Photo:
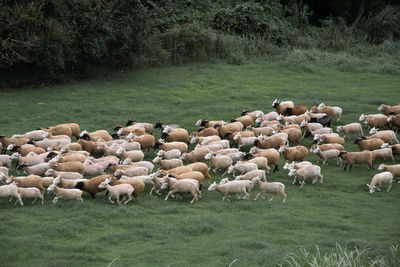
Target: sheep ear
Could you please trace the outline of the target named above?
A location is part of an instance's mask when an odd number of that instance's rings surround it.
[[[367,184],[365,184],[369,187],[371,185]]]

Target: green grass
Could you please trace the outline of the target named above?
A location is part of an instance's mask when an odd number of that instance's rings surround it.
[[[45,205],[30,205],[29,200],[24,207],[8,204],[8,199],[0,199],[1,218],[0,231],[0,261],[4,266],[39,265],[70,266],[105,266],[115,259],[112,266],[226,266],[237,259],[233,266],[267,266],[284,263],[284,257],[301,249],[314,250],[317,244],[322,254],[334,250],[338,243],[350,248],[369,248],[368,255],[372,257],[390,255],[389,246],[400,241],[399,218],[400,185],[394,184],[390,193],[380,192],[369,194],[366,185],[378,170],[368,172],[367,165],[355,165],[352,172],[345,172],[329,160],[329,166],[323,166],[324,184],[306,185],[301,189],[291,184],[281,160],[279,173],[267,175],[270,181],[281,181],[286,185],[287,201],[282,205],[280,195],[271,203],[266,200],[221,201],[221,196],[215,192],[208,192],[206,182],[202,199],[193,205],[189,205],[190,195],[180,200],[171,199],[165,202],[162,197],[148,196],[149,188],[136,200],[125,206],[111,205],[101,192],[92,200],[86,194],[83,203],[60,200],[54,207],[51,202],[53,196],[47,194]],[[191,131],[195,129],[194,123],[200,118],[229,120],[240,115],[242,109],[271,111],[271,102],[276,98],[310,106],[323,102],[328,105],[341,106],[344,111],[340,124],[358,121],[360,113],[377,113],[377,106],[382,103],[399,104],[400,77],[392,75],[341,72],[327,67],[319,67],[310,72],[300,72],[286,69],[280,64],[258,60],[241,66],[222,64],[198,64],[114,74],[107,78],[42,88],[1,89],[2,111],[0,118],[0,132],[6,136],[64,122],[78,122],[83,130],[107,129],[111,132],[114,126],[134,117],[137,121],[177,123]],[[347,140],[346,148],[350,151],[358,150],[351,140]],[[309,155],[307,159],[316,162],[317,156]],[[303,144],[309,147],[312,141],[304,139]],[[151,153],[145,157],[150,161],[155,154]],[[255,189],[251,195],[253,199],[259,189]],[[219,181],[220,173],[211,178]],[[335,121],[332,128],[339,124]]]

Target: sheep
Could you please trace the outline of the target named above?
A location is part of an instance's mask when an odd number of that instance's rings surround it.
[[[337,121],[339,121],[341,117],[342,111],[343,111],[342,108],[338,107],[326,106],[322,103],[317,107],[313,106],[311,109],[311,112],[314,113],[324,113],[331,116],[337,116]]]
[[[314,178],[312,182],[313,185],[317,180],[319,176],[321,185],[323,182],[323,176],[321,173],[321,169],[319,166],[313,165],[307,165],[298,170],[294,169],[291,169],[288,175],[291,176],[295,176],[293,183],[294,184],[295,184],[297,179],[301,185],[302,188],[305,183],[306,178]]]
[[[120,203],[127,204],[131,199],[132,201],[132,193],[134,192],[134,188],[131,185],[127,184],[119,184],[112,186],[109,184],[111,180],[111,178],[109,178],[100,184],[99,183],[99,188],[107,188],[108,192],[110,193],[109,200],[112,203],[116,203],[111,198],[115,198],[118,204],[122,204]],[[120,202],[120,196],[124,194],[124,198]]]
[[[196,122],[196,126],[200,127],[204,127],[206,128],[213,127],[213,129],[215,125],[223,125],[227,124],[223,121],[213,121],[203,120],[201,119]]]
[[[113,163],[118,164],[119,160],[119,158],[115,156],[103,156],[105,157],[96,158],[92,157],[88,157],[86,160],[86,161],[90,161],[94,163],[98,163],[108,161],[106,162],[110,161],[115,162]]]
[[[319,141],[323,143],[324,144],[330,144],[334,143],[342,145],[344,145],[344,138],[335,136],[331,137],[322,135],[319,137]]]
[[[291,101],[283,101],[283,102],[277,99],[276,98],[272,104],[272,107],[275,108],[278,114],[283,114],[286,110],[288,108],[292,108],[294,107],[294,103]]]
[[[394,139],[398,144],[399,142],[399,141],[396,136],[395,132],[391,130],[387,130],[379,131],[375,128],[371,128],[370,132],[368,133],[372,135],[365,138],[369,139],[372,138],[377,138],[383,140],[384,142],[389,144],[392,145]]]
[[[126,182],[127,181],[129,182],[134,179],[138,179],[142,181],[143,181],[144,184],[153,185],[153,184],[152,180],[154,176],[155,178],[156,173],[149,175],[132,176],[134,177],[132,177],[123,175],[122,177],[121,175],[120,181]]]
[[[176,168],[174,167],[182,166],[183,164],[182,160],[180,159],[163,160],[159,157],[157,157],[153,159],[153,163],[156,163],[160,165],[162,169],[168,170],[169,169]]]
[[[266,169],[268,174],[270,169],[268,165],[268,159],[264,157],[256,157],[252,159],[245,161],[248,163],[254,163],[256,164],[258,169]]]
[[[93,132],[89,133],[89,132],[85,130],[83,131],[82,131],[80,135],[79,135],[81,139],[83,139],[87,141],[91,141],[95,142],[99,139],[103,139],[105,141],[109,141],[113,140],[112,136],[105,130],[100,130]]]
[[[159,195],[161,195],[160,190],[161,192],[161,188],[163,184],[162,181],[165,179],[163,178],[162,178],[154,176],[152,179],[153,185],[153,187],[152,187],[150,192],[149,195],[152,195],[152,193],[155,189],[155,192]]]
[[[291,107],[287,107],[283,113],[285,115],[289,116],[294,115],[299,116],[297,115],[301,115],[308,111],[308,107],[303,105],[298,105],[300,106]]]
[[[289,164],[290,163],[285,163],[285,166],[284,164],[283,169],[288,169],[290,171],[291,169],[295,169],[298,170],[307,165],[312,165],[312,163],[308,161],[304,161],[296,163],[293,160],[293,162]]]
[[[291,161],[304,161],[306,157],[308,154],[308,149],[305,147],[300,145],[293,147],[283,146],[279,148],[278,152],[282,153],[283,156],[286,161],[286,162]]]
[[[306,128],[302,137],[303,139],[306,133],[306,131],[312,132],[318,129],[323,128],[323,125],[319,123],[309,123],[304,120],[304,121],[301,122],[300,127],[304,127]]]
[[[222,139],[217,135],[211,135],[213,136],[208,136],[204,137],[200,136],[193,136],[190,141],[190,144],[194,144],[197,143],[201,144],[202,142],[206,141],[206,140],[210,142],[214,141],[218,141]]]
[[[103,174],[92,178],[90,180],[86,180],[81,182],[78,182],[75,187],[75,188],[88,192],[93,199],[97,193],[104,190],[105,189],[99,189],[98,186],[101,183],[111,176],[112,175],[107,174]]]
[[[400,164],[392,165],[380,164],[378,168],[378,170],[383,171],[387,171],[393,174],[393,177],[400,177]]]
[[[252,170],[257,170],[257,164],[253,163],[238,163],[234,165],[229,167],[228,169],[228,173],[233,173],[234,178],[235,176],[235,172],[240,172],[238,173],[242,174],[246,173]]]
[[[327,115],[328,114],[322,113],[312,113],[308,111],[305,113],[305,114],[309,116],[311,120],[311,118],[316,118],[318,119],[323,117]]]
[[[24,134],[19,135],[17,134],[12,136],[11,138],[24,138],[28,139],[32,141],[38,141],[43,139],[44,138],[43,135],[48,132],[42,130],[33,130],[35,131],[30,131]]]
[[[53,177],[43,177],[42,180],[42,184],[44,188],[48,188],[52,183],[53,185],[54,179]]]
[[[359,148],[360,151],[368,150],[371,151],[378,149],[382,148],[381,147],[384,143],[385,142],[380,139],[376,138],[367,139],[366,137],[363,137],[355,139],[354,144],[357,144]]]
[[[180,166],[169,170],[165,170],[159,169],[157,172],[157,176],[161,175],[164,176],[168,175],[169,174],[178,174],[178,175],[186,172],[190,172],[194,170],[189,166]],[[207,168],[208,171],[208,166],[206,166]]]
[[[152,147],[155,149],[160,149],[166,151],[168,151],[174,149],[178,149],[182,153],[186,153],[188,150],[188,146],[186,143],[182,142],[174,142],[166,143],[161,139]]]
[[[325,127],[330,127],[332,119],[332,116],[328,115],[326,115],[320,118],[312,118],[310,119],[310,123],[319,123]]]
[[[357,133],[360,135],[358,136],[363,136],[363,131],[362,127],[360,123],[351,123],[345,125],[339,126],[338,125],[336,130],[338,133],[343,132],[344,134],[343,138],[345,138],[347,134]]]
[[[29,175],[37,175],[42,176],[47,170],[51,168],[50,164],[48,163],[42,163],[33,166],[21,165],[18,166],[18,169],[23,169],[23,171]]]
[[[234,153],[229,153],[224,155],[227,156],[232,159],[232,164],[234,164],[239,161],[243,161],[246,154],[243,152],[232,152]],[[222,155],[218,152],[220,151],[216,151],[217,154],[220,155]]]
[[[14,181],[18,187],[24,187],[22,188],[33,187],[40,189],[38,190],[44,191],[45,189],[42,184],[43,181],[41,177],[37,175],[28,175],[30,176],[22,177],[9,177],[6,182],[8,184],[13,182]]]
[[[110,146],[105,143],[101,143],[97,145],[97,149],[102,152],[103,155],[108,156],[117,156],[117,152],[121,147],[120,145],[114,144]]]
[[[369,165],[369,170],[373,169],[374,168],[372,162],[372,152],[367,150],[365,150],[361,152],[351,152],[341,151],[339,155],[339,157],[345,160],[346,162],[344,169],[345,172],[348,164],[349,166],[350,164],[350,172],[353,164],[355,163],[359,164],[366,163]]]
[[[372,153],[372,159],[374,160],[379,159],[386,160],[386,158],[391,158],[393,162],[395,161],[392,150],[391,148],[380,148],[382,149],[378,149],[371,151]]]
[[[0,175],[4,174],[2,175],[7,176],[9,175],[9,169],[6,167],[4,167],[0,166]]]
[[[181,157],[180,156],[180,160],[184,160],[190,163],[192,163],[204,160],[205,157],[210,151],[209,147],[205,146],[206,147],[200,147],[196,149],[189,153],[183,153]]]
[[[104,154],[103,151],[97,148],[98,144],[96,142],[83,140],[84,139],[80,139],[76,142],[81,145],[82,149],[88,152],[92,155],[102,156]]]
[[[208,140],[204,140],[200,145],[202,146],[219,145],[224,149],[229,148],[230,148],[230,144],[229,140],[222,140],[209,142]]]
[[[333,130],[331,128],[327,127],[323,127],[323,128],[318,129],[314,131],[309,132],[309,131],[306,132],[304,136],[305,138],[311,135],[312,135],[314,140],[318,140],[320,136],[321,135],[338,136],[340,135],[336,133],[333,133]]]
[[[385,115],[390,115],[394,113],[395,114],[400,114],[400,105],[392,106],[387,105],[383,104],[381,104],[380,106],[379,104],[378,110],[382,111]]]
[[[34,145],[38,147],[40,147],[46,150],[46,151],[50,148],[54,147],[55,146],[65,145],[71,143],[71,140],[69,139],[50,139],[46,138],[42,140],[34,142]]]
[[[241,193],[247,196],[248,199],[249,195],[248,192],[247,194],[245,183],[235,183],[231,182],[221,185],[217,185],[215,181],[214,183],[209,186],[208,191],[212,191],[215,190],[219,192],[223,196],[222,200],[224,201],[228,195],[229,194],[234,194]]]
[[[75,137],[77,138],[75,139],[79,139],[81,131],[80,132],[80,128],[79,124],[75,123],[66,123],[62,124],[59,124],[59,126],[65,126],[70,128],[71,130],[71,135]]]
[[[35,187],[30,187],[24,188],[18,187],[18,192],[20,195],[22,199],[34,198],[33,202],[30,204],[34,204],[36,202],[37,198],[40,198],[42,201],[42,206],[44,203],[44,198],[43,196],[44,190],[42,194],[39,189]],[[14,205],[20,200],[18,199],[17,199]],[[11,202],[11,199],[10,200]]]
[[[243,116],[247,115],[251,117],[254,122],[256,119],[257,118],[265,114],[262,111],[258,110],[251,112],[250,112],[247,110],[243,110],[241,114],[241,116]]]
[[[13,153],[10,158],[10,160],[15,159],[19,162],[19,165],[30,166],[31,166],[47,162],[48,160],[48,153],[46,154],[36,155],[32,155],[28,154],[27,156],[23,157],[17,153]]]
[[[16,197],[18,200],[21,206],[23,206],[23,204],[20,193],[19,193],[17,185],[15,183],[11,183],[13,184],[5,185],[0,186],[0,197],[7,197],[11,196],[12,197]]]
[[[160,150],[158,151],[157,156],[161,157],[165,159],[173,159],[180,158],[180,157],[182,154],[180,150],[176,149],[173,149],[169,151]]]
[[[113,177],[111,177],[111,181],[108,183],[112,186],[120,184],[127,184],[131,185],[134,189],[133,196],[136,198],[138,198],[140,194],[144,191],[145,185],[145,184],[142,179],[134,177],[133,177],[126,179],[121,180],[117,180]]]
[[[254,184],[252,181],[248,180],[241,180],[236,178],[236,180],[231,181],[230,182],[228,178],[224,178],[223,180],[222,178],[219,184],[220,185],[221,185],[229,183],[233,184],[238,183],[242,183],[245,185],[246,191],[249,195],[254,186]],[[248,199],[248,196],[244,195],[246,196],[241,197],[241,194],[237,193],[236,195],[238,199],[244,198],[242,199]]]
[[[85,162],[85,161],[87,157],[83,154],[79,153],[74,153],[72,154],[68,154],[58,155],[52,159],[57,162],[62,163],[64,163],[74,161],[78,161],[82,163]]]
[[[260,115],[256,118],[255,123],[263,124],[261,123],[271,121],[276,121],[279,116],[280,115],[276,112],[274,111],[266,114],[258,114]]]
[[[244,146],[252,146],[254,144],[255,140],[258,140],[257,137],[242,137],[241,133],[239,133],[234,136],[233,140],[238,141],[239,144],[238,149],[239,149]]]
[[[166,128],[163,132],[161,136],[161,139],[164,139],[168,142],[181,142],[188,143],[189,141],[189,135],[186,129],[181,128],[179,129],[170,129],[166,132],[165,133]]]
[[[53,169],[50,169],[46,171],[45,174],[47,176],[57,177],[60,176],[61,178],[73,180],[78,179],[82,179],[83,177],[83,175],[77,172],[60,172]]]
[[[211,178],[209,172],[207,164],[206,164],[202,162],[197,162],[193,163],[186,166],[189,167],[194,171],[198,171],[201,172],[204,176],[205,178],[209,179]]]
[[[81,182],[88,181],[88,179],[72,179],[61,178],[61,176],[58,176],[54,178],[52,184],[58,185],[61,184],[63,188],[70,189],[71,189],[75,188],[78,183]],[[43,184],[43,181],[42,182]]]
[[[77,172],[83,175],[84,173],[84,164],[78,161],[74,161],[63,163],[59,163],[50,161],[49,163],[52,169],[57,170],[55,171],[73,172]]]
[[[136,162],[141,161],[143,160],[145,155],[144,154],[141,150],[126,151],[124,148],[120,148],[116,151],[116,155],[121,157],[123,160],[128,158],[132,160],[130,161]]]
[[[285,192],[285,185],[279,182],[261,182],[260,177],[256,177],[252,179],[252,182],[259,185],[260,191],[257,195],[253,200],[257,200],[259,196],[261,196],[262,193],[272,193],[273,195],[269,201],[272,201],[276,195],[278,193],[279,193],[283,196],[283,200],[282,203],[286,203],[285,202],[287,196]]]
[[[266,174],[264,170],[253,170],[241,175],[236,176],[236,180],[250,180],[250,182],[253,178],[257,177],[262,178],[265,182],[266,180]]]
[[[198,181],[199,186],[199,190],[203,189],[202,188],[202,183],[205,177],[202,172],[196,171],[190,171],[192,172],[187,172],[177,175],[179,174],[169,174],[168,177],[170,177],[174,178],[178,180],[187,179],[193,179]]]
[[[213,152],[223,149],[223,146],[220,144],[211,144],[203,145],[197,144],[194,148],[194,150],[198,149],[202,147],[206,147],[212,152]]]
[[[390,146],[386,143],[387,144],[382,145],[382,148],[384,148],[388,147],[392,149],[393,156],[394,155],[400,155],[400,144],[398,144]]]
[[[227,140],[231,141],[236,144],[237,143],[239,142],[237,138],[235,141],[235,137],[239,134],[242,135],[240,136],[245,138],[250,137],[255,137],[255,136],[254,132],[245,130],[247,131],[229,132],[231,131],[226,132],[224,136],[222,137],[225,139],[229,139]]]
[[[244,115],[235,119],[231,120],[231,123],[235,122],[239,122],[242,123],[243,127],[252,126],[254,122],[253,118],[249,115]]]
[[[294,128],[290,128],[280,131],[286,133],[288,136],[288,140],[291,144],[292,143],[300,144],[300,142],[302,134],[300,129]],[[274,131],[273,134],[275,134],[278,132]]]
[[[143,127],[135,125],[126,127],[122,127],[122,125],[117,125],[114,129],[119,137],[128,136],[131,134],[138,136],[144,135],[146,133],[146,129]]]
[[[131,165],[137,167],[144,167],[148,169],[148,173],[150,173],[152,172],[154,168],[154,164],[148,161],[143,161],[133,162],[128,158],[123,161],[123,165]]]
[[[270,137],[259,136],[257,140],[255,140],[254,145],[263,149],[273,148],[278,149],[282,146],[286,144],[286,140],[280,136],[275,135]]]
[[[15,152],[17,152],[22,156],[24,157],[25,156],[31,152],[33,152],[37,154],[41,154],[46,152],[46,150],[40,147],[36,147],[36,146],[30,144],[26,144],[21,146],[18,146],[14,144],[10,144],[7,148],[7,150]]]
[[[253,147],[250,151],[250,153],[245,155],[245,160],[248,160],[257,157],[263,157],[267,158],[269,166],[270,165],[274,165],[274,169],[273,172],[279,171],[278,167],[280,154],[276,149],[261,149]]]
[[[132,167],[134,168],[129,168],[124,170],[122,169],[118,169],[114,172],[114,176],[119,177],[123,175],[129,176],[130,177],[144,175],[148,175],[149,173],[147,168],[145,167]]]
[[[19,146],[21,146],[27,144],[30,140],[26,138],[7,138],[3,135],[0,135],[0,142],[2,146],[2,151],[0,152],[4,154],[6,152],[6,148],[10,145],[13,144]]]
[[[400,114],[396,114],[398,115],[390,115],[387,120],[388,122],[391,126],[396,126],[399,130],[400,128]]]
[[[379,116],[366,117],[364,122],[366,126],[370,127],[368,128],[374,128],[372,127],[379,128],[383,128],[388,127],[389,124],[387,120],[388,120],[388,116],[383,115],[379,115]]]
[[[370,193],[374,193],[375,191],[375,189],[379,191],[381,191],[382,190],[378,187],[382,186],[383,183],[387,183],[388,185],[387,192],[389,192],[392,186],[393,179],[393,175],[391,172],[385,171],[386,172],[379,173],[375,175],[374,176],[372,179],[371,184],[367,184]]]
[[[316,149],[312,151],[319,156],[317,162],[318,164],[320,160],[320,157],[323,161],[322,165],[328,165],[326,162],[327,159],[332,158],[336,158],[337,160],[337,165],[342,165],[342,159],[339,157],[340,151],[336,149],[332,149],[323,151],[322,152],[320,148],[316,148]]]
[[[315,144],[315,140],[318,144],[318,140],[322,138],[322,137],[327,138],[334,138],[339,137],[339,134],[335,133],[327,133],[323,134],[315,134],[313,138]],[[325,128],[320,128],[323,129]]]
[[[231,158],[227,156],[223,155],[218,155],[215,153],[208,153],[205,157],[205,159],[210,161],[210,169],[213,168],[213,172],[216,173],[217,170],[226,170],[231,166],[233,162]],[[226,172],[222,175],[223,176]]]
[[[146,132],[150,132],[148,133],[152,134],[153,126],[151,123],[143,122],[136,122],[135,120],[131,119],[129,119],[126,123],[126,127],[131,126],[136,126],[145,128]]]
[[[36,130],[42,130],[51,135],[52,136],[61,135],[65,135],[69,137],[73,136],[72,135],[72,131],[71,128],[63,125],[58,125],[54,126],[51,126],[47,128],[39,128]],[[44,136],[48,136],[46,133]]]
[[[291,116],[285,117],[282,115],[276,119],[278,120],[282,120],[284,125],[296,124],[300,125],[302,122],[303,121],[309,122],[310,121],[310,117],[308,115],[304,114],[297,116],[293,115]]]
[[[198,129],[197,132],[192,132],[190,136],[190,138],[197,136],[198,137],[204,137],[218,135],[218,130],[214,128],[202,128],[202,127]]]
[[[273,135],[274,128],[268,126],[264,127],[261,127],[257,128],[252,126],[248,126],[245,130],[252,131],[255,135],[257,137],[261,135],[269,136]]]
[[[215,125],[214,128],[216,128],[218,130],[220,138],[224,138],[226,134],[226,133],[230,132],[232,133],[241,131],[242,127],[239,125],[235,123],[229,123],[225,125]]]
[[[55,184],[53,184],[46,189],[49,191],[54,191],[56,195],[56,196],[53,200],[53,204],[57,204],[56,203],[60,198],[63,199],[69,199],[67,200],[74,199],[82,202],[83,201],[82,197],[83,191],[78,189],[66,189],[57,187]]]
[[[8,155],[0,155],[0,164],[1,162],[3,166],[9,166],[7,167],[11,168],[12,160],[10,156]]]
[[[274,129],[277,129],[282,126],[281,125],[279,121],[277,120],[273,121],[264,121],[259,124],[259,127],[270,127]]]
[[[167,200],[169,196],[174,194],[175,193],[184,193],[189,192],[192,194],[193,198],[190,203],[193,203],[198,200],[198,193],[200,193],[198,187],[191,179],[187,179],[177,180],[173,178],[167,177],[165,181],[165,182],[169,187],[170,190],[167,195],[165,199],[166,200]]]
[[[318,148],[322,151],[324,151],[332,149],[336,149],[340,151],[344,151],[344,149],[343,145],[337,144],[323,144],[317,145],[319,144],[313,144],[310,149],[310,152],[312,152],[317,148]]]

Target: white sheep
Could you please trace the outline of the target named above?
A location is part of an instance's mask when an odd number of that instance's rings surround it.
[[[178,159],[181,155],[182,154],[180,150],[176,149],[173,149],[168,151],[160,150],[158,151],[157,156],[161,157],[165,159]]]
[[[254,186],[254,184],[252,181],[248,180],[241,180],[236,178],[234,181],[231,181],[227,178],[221,179],[219,185],[221,185],[229,183],[242,183],[245,185],[246,191],[249,195]],[[244,198],[242,199],[248,199],[249,196],[243,195],[238,193],[236,195],[238,199]]]
[[[343,166],[342,165],[342,159],[339,157],[340,151],[336,149],[332,149],[324,151],[320,151],[322,150],[318,147],[312,152],[319,156],[317,162],[318,164],[320,160],[320,157],[323,161],[322,165],[329,165],[325,162],[330,158],[336,158],[337,160],[337,165]]]
[[[340,126],[337,126],[336,132],[337,130],[338,134],[339,132],[343,132],[344,134],[343,138],[345,138],[347,134],[358,133],[360,137],[361,136],[364,136],[362,127],[360,123],[351,123],[349,124],[344,125]]]
[[[66,189],[57,187],[54,183],[47,188],[47,189],[49,192],[54,191],[56,195],[56,196],[53,200],[53,205],[54,203],[55,205],[59,198],[63,199],[67,199],[69,200],[74,199],[82,202],[83,201],[82,197],[83,191],[79,189]]]
[[[184,179],[178,180],[174,178],[168,177],[166,179],[165,177],[165,182],[161,187],[162,190],[164,190],[168,184],[168,186],[170,190],[167,195],[165,199],[166,201],[170,195],[174,196],[174,193],[185,193],[189,192],[192,194],[193,198],[190,203],[193,203],[198,200],[199,189],[199,185],[197,180],[191,179]]]
[[[108,178],[98,186],[101,190],[103,188],[107,188],[108,192],[110,193],[109,200],[112,203],[116,203],[111,198],[115,198],[118,204],[122,204],[120,203],[127,204],[131,199],[132,201],[132,194],[134,190],[133,186],[129,184],[118,184],[113,186],[109,185],[111,178]],[[120,202],[120,196],[122,195],[124,196],[122,200]]]
[[[8,155],[0,155],[0,164],[1,162],[3,166],[8,166],[6,167],[11,168],[12,160],[10,156]]]
[[[116,155],[121,157],[123,159],[129,158],[134,162],[142,161],[144,158],[144,153],[140,150],[127,151],[123,148],[119,148],[116,152]]]
[[[372,135],[366,138],[377,138],[382,140],[387,143],[392,144],[394,143],[391,141],[395,140],[398,144],[399,142],[399,141],[396,136],[395,132],[391,130],[388,130],[378,131],[378,129],[374,127],[370,130],[369,134],[371,134]]]
[[[249,196],[248,192],[247,194],[245,183],[235,183],[231,182],[221,185],[216,184],[216,182],[215,182],[209,186],[208,191],[212,191],[215,190],[219,192],[219,193],[223,195],[223,200],[222,198],[223,202],[229,194],[235,194],[240,193],[246,195],[247,199]]]
[[[215,153],[208,153],[207,155],[206,153],[205,159],[210,161],[209,162],[210,167],[209,169],[213,168],[213,172],[216,173],[217,170],[226,170],[232,166],[233,161],[229,156],[223,155],[219,155]],[[221,176],[225,175],[226,171],[225,173]]]
[[[183,161],[180,159],[176,159],[164,160],[157,156],[157,157],[153,159],[153,163],[156,163],[160,165],[162,169],[167,170],[180,166],[183,166]]]
[[[118,169],[114,172],[114,176],[119,177],[123,175],[125,175],[131,177],[135,176],[148,175],[148,168],[144,167],[132,167],[134,168],[129,168],[124,170],[122,169]]]
[[[302,188],[305,183],[306,178],[314,178],[312,182],[313,185],[317,180],[319,176],[321,185],[323,182],[323,175],[321,175],[321,169],[319,166],[313,165],[307,165],[298,170],[294,169],[290,170],[290,171],[288,175],[291,176],[295,176],[293,183],[295,185],[297,178]]]
[[[33,141],[37,141],[41,140],[49,134],[49,133],[43,130],[33,130],[35,131],[31,131],[24,133],[26,134],[19,135],[17,134],[12,136],[11,138],[25,138],[29,139]]]
[[[289,169],[287,170],[296,169],[300,169],[305,166],[308,165],[312,165],[312,163],[308,161],[305,161],[297,163],[293,161],[291,164],[287,163],[285,163],[284,167],[283,165],[283,169]]]
[[[77,172],[59,172],[52,169],[50,169],[46,171],[44,175],[49,176],[55,177],[60,176],[61,178],[73,180],[78,179],[82,179],[83,177],[83,175]]]
[[[261,170],[252,170],[242,175],[238,175],[235,180],[251,180],[256,177],[260,177],[261,178],[265,181],[266,181],[266,175],[265,171]]]
[[[16,197],[18,200],[21,206],[23,206],[23,204],[20,193],[18,192],[18,188],[14,181],[13,183],[8,185],[4,185],[0,186],[0,197]]]
[[[336,133],[329,133],[327,134],[315,134],[313,138],[314,141],[319,140],[323,138],[339,137],[340,136]]]
[[[25,166],[21,165],[17,168],[22,168],[24,172],[30,175],[36,175],[43,176],[47,170],[51,168],[50,164],[48,163],[42,163],[32,166]]]
[[[388,185],[387,192],[389,192],[392,186],[393,178],[393,174],[390,172],[386,171],[375,175],[372,179],[371,184],[367,184],[370,193],[374,193],[375,191],[375,189],[379,191],[381,191],[379,187],[382,186],[383,183],[387,183]]]
[[[243,136],[239,133],[234,136],[233,140],[238,141],[239,144],[238,149],[239,149],[244,146],[253,146],[254,143],[257,139],[257,137],[241,137]]]
[[[268,201],[272,201],[276,195],[278,193],[282,194],[283,198],[282,204],[283,202],[284,204],[287,196],[284,190],[285,190],[285,186],[283,183],[277,182],[261,182],[260,177],[256,177],[252,179],[252,183],[257,184],[259,185],[260,191],[254,199],[255,201],[263,193],[272,193],[273,195],[271,199]]]
[[[38,188],[34,187],[23,188],[19,187],[18,186],[18,191],[22,199],[25,199],[34,198],[34,199],[32,203],[33,205],[39,197],[42,201],[42,206],[44,203],[44,196],[43,198],[44,190],[42,194],[41,192]],[[17,199],[14,205],[20,200]]]

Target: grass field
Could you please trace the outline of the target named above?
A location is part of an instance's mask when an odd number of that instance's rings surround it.
[[[312,185],[308,183],[301,189],[289,179],[281,161],[279,172],[267,176],[270,181],[280,181],[286,185],[287,200],[284,205],[278,195],[272,203],[262,199],[221,202],[221,196],[215,192],[208,192],[206,182],[202,199],[193,205],[189,205],[190,198],[164,201],[162,197],[148,196],[148,187],[140,198],[124,206],[111,205],[102,192],[92,199],[85,195],[82,203],[61,200],[53,207],[51,195],[47,195],[45,205],[30,205],[29,200],[24,207],[10,205],[7,199],[0,199],[1,218],[0,231],[0,262],[2,266],[105,266],[114,260],[113,266],[226,266],[237,259],[233,266],[269,266],[281,263],[288,253],[296,253],[301,249],[314,250],[317,244],[322,253],[335,249],[335,242],[349,248],[370,248],[367,252],[369,257],[388,256],[390,244],[398,244],[400,239],[399,220],[400,185],[394,184],[391,191],[369,194],[366,185],[377,172],[378,163],[374,164],[376,170],[369,172],[367,165],[354,165],[352,172],[345,172],[332,161],[322,168],[325,183]],[[198,64],[114,74],[110,77],[91,81],[76,82],[64,85],[40,88],[0,89],[2,112],[0,119],[0,132],[6,136],[64,122],[78,122],[82,130],[113,129],[116,124],[125,123],[129,118],[154,123],[159,120],[166,123],[177,123],[190,131],[195,129],[195,122],[200,118],[229,120],[240,115],[242,109],[270,111],[273,99],[292,100],[297,104],[312,106],[321,103],[342,107],[344,111],[340,124],[356,122],[361,113],[378,113],[377,106],[382,103],[399,104],[400,76],[362,73],[346,73],[323,67],[311,73],[290,71],[276,63],[254,61],[245,65],[237,66],[222,64]],[[346,150],[358,151],[352,140],[347,140]],[[309,155],[307,159],[316,163],[317,156]],[[304,140],[302,144],[310,148],[311,140]],[[221,179],[219,174],[212,177],[212,181]],[[251,199],[255,197],[258,187],[251,193]],[[145,158],[151,160],[155,155],[151,153]],[[335,121],[332,128],[339,124]]]

